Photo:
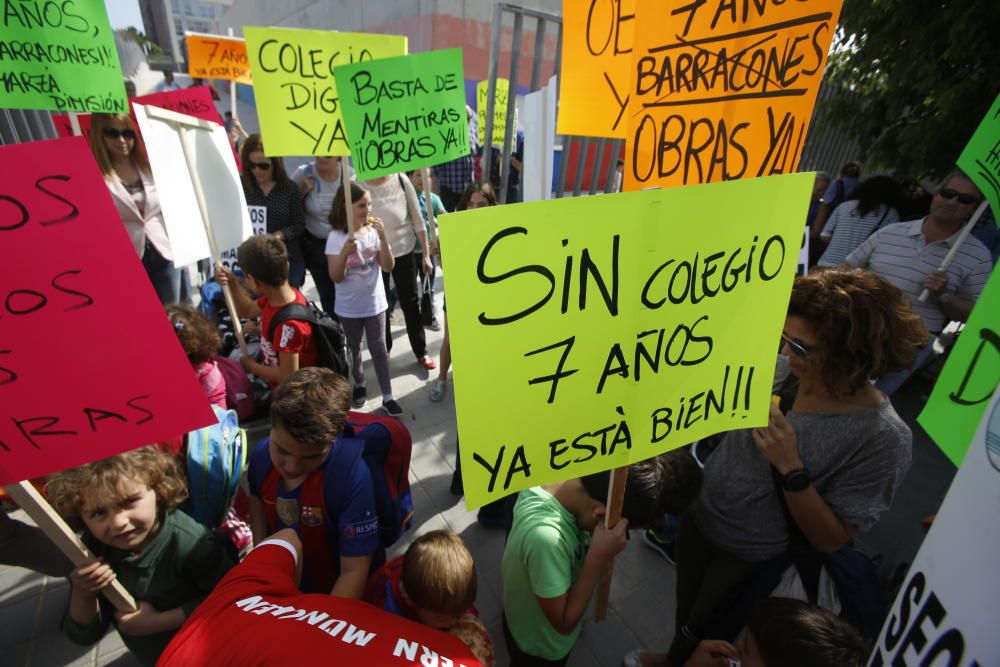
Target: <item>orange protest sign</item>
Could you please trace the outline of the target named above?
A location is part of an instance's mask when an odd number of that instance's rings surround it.
[[[244,39],[196,33],[185,33],[188,53],[188,74],[193,77],[233,80],[251,86],[252,82]]]
[[[631,76],[635,0],[563,0],[563,49],[559,83],[560,90],[557,133],[571,135],[616,138],[625,138],[627,130],[626,106],[628,101]]]
[[[760,0],[693,2],[685,0],[636,0],[632,85],[627,112],[625,190],[636,190],[654,186],[669,187],[796,172],[842,2],[838,0],[815,0],[795,3]]]

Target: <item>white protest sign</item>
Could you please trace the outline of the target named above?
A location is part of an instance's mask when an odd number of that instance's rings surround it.
[[[997,567],[997,556],[1000,552],[1000,523],[996,520],[1000,505],[1000,393],[999,389],[994,395],[950,489],[892,607],[869,663],[870,667],[932,665],[1000,665],[1000,643],[997,639],[997,601],[1000,594],[1000,571]]]
[[[247,206],[248,213],[250,218],[253,235],[260,235],[266,233],[267,221],[267,210],[265,206]],[[233,247],[221,252],[221,264],[228,270],[233,271],[238,268],[237,253],[237,247]]]
[[[147,114],[144,105],[134,104],[133,108],[146,146],[171,246],[174,265],[180,267],[211,256],[210,247],[178,132],[170,123]],[[207,121],[199,121],[212,125],[212,131],[191,132],[195,164],[202,184],[209,221],[220,249],[236,247],[251,234],[251,224],[239,174],[232,156],[232,150],[224,127]]]
[[[524,97],[524,151],[522,183],[523,191],[523,201],[537,201],[551,198],[553,176],[556,124],[557,76],[553,75],[546,86]]]

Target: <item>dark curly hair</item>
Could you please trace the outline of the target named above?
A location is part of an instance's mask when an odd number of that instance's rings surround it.
[[[187,481],[176,458],[151,446],[147,446],[57,473],[49,477],[45,489],[46,494],[55,509],[75,530],[84,528],[81,517],[84,510],[96,504],[118,502],[127,497],[126,482],[145,484],[156,494],[158,511],[178,507],[188,496]]]
[[[192,306],[184,304],[171,304],[166,307],[166,313],[181,344],[191,363],[195,365],[211,361],[215,356],[221,344],[221,340],[218,330],[212,322]]]
[[[870,379],[911,367],[918,347],[927,343],[929,335],[920,318],[912,309],[909,301],[901,290],[869,271],[862,269],[833,268],[819,271],[795,279],[787,315],[799,317],[806,321],[818,338],[818,352],[822,378],[825,386],[832,396],[838,397],[857,393]]]

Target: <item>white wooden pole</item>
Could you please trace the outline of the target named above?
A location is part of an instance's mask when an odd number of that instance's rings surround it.
[[[970,220],[965,226],[957,239],[950,249],[938,270],[943,272],[947,270],[958,251],[964,243],[982,215],[988,205],[988,200],[984,199],[974,213]],[[928,290],[924,289],[919,297],[919,302],[925,302],[929,296]]]

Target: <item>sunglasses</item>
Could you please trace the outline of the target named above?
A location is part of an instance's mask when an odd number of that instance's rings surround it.
[[[802,359],[806,359],[811,351],[811,348],[805,346],[788,337],[783,331],[781,337],[782,341],[791,349],[794,355]]]
[[[258,163],[257,162],[247,161],[251,169],[266,170],[270,170],[272,165],[270,161]]]
[[[979,203],[980,199],[974,195],[966,193],[960,193],[953,189],[949,188],[941,188],[937,194],[944,199],[950,200],[957,197],[959,203],[966,205],[971,205]]]
[[[135,131],[131,129],[120,130],[112,127],[105,127],[102,131],[104,136],[111,139],[116,139],[124,137],[127,140],[134,141],[137,135]]]

